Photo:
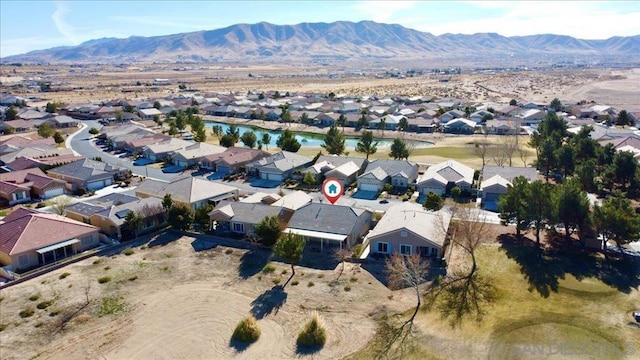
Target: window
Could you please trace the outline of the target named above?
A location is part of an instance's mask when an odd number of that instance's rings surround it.
[[[377,252],[382,253],[388,253],[388,243],[382,242],[378,242],[377,245]]]
[[[240,223],[233,223],[233,231],[239,233],[244,233],[244,224]]]
[[[407,231],[406,230],[402,230],[400,234],[401,237],[407,237],[408,235]]]
[[[19,265],[22,269],[22,267],[26,267],[29,265],[29,261],[28,254],[21,254],[18,259]]]
[[[434,247],[432,248],[431,249],[431,255],[435,257],[436,256],[438,255],[438,249]]]
[[[400,247],[400,254],[403,255],[411,255],[412,251],[412,246],[410,245],[401,244]]]
[[[18,192],[16,193],[15,194],[15,199],[18,200],[23,200],[25,197],[24,192]]]

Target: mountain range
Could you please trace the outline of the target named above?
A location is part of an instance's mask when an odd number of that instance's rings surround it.
[[[395,24],[383,24],[370,21],[353,22],[339,21],[331,23],[302,23],[295,25],[276,25],[264,22],[253,24],[238,24],[219,29],[150,37],[133,36],[125,39],[109,38],[91,40],[76,46],[51,48],[3,58],[2,62],[27,62],[48,63],[71,62],[103,63],[126,62],[205,62],[228,61],[251,62],[321,59],[352,59],[356,60],[389,59],[401,60],[437,58],[441,59],[466,57],[485,58],[507,56],[529,57],[566,56],[640,56],[640,35],[625,37],[614,37],[604,40],[586,40],[560,35],[549,34],[507,37],[494,33],[479,33],[471,35],[455,34],[444,34],[439,36],[411,29]]]

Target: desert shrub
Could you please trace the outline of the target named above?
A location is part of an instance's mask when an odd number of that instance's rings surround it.
[[[63,279],[69,276],[70,275],[71,275],[70,273],[66,272],[62,274],[59,277],[59,279]]]
[[[22,318],[27,318],[33,316],[34,312],[35,312],[33,308],[31,307],[29,307],[19,312],[19,316]]]
[[[5,323],[1,323],[0,326],[0,332],[4,331],[8,326],[9,325]]]
[[[101,263],[101,260],[99,259],[97,259],[93,261],[93,264],[96,265]]]
[[[225,250],[225,254],[231,254],[233,253],[233,249],[232,248],[228,248]]]
[[[122,297],[104,297],[101,301],[100,308],[98,314],[101,317],[109,315],[114,315],[121,312],[125,310],[125,304],[122,300]]]
[[[284,275],[288,273],[287,269],[283,269],[281,273],[282,274]]]
[[[350,289],[352,289],[350,285],[345,285],[344,287],[344,291],[348,292],[352,290]]]
[[[97,281],[101,284],[103,284],[111,281],[111,277],[107,276],[103,277],[99,277]]]
[[[54,317],[58,315],[59,313],[59,311],[58,310],[54,310],[54,311],[49,312],[49,316],[52,317]]]
[[[51,300],[46,300],[48,301],[43,301],[37,304],[36,308],[43,310],[41,309],[45,309],[51,305],[52,305],[53,301]]]
[[[274,273],[276,269],[274,265],[270,264],[267,264],[263,267],[262,272],[266,274]]]
[[[138,279],[138,277],[139,276],[135,275],[133,276],[129,278],[128,277],[128,281],[134,281]]]
[[[41,321],[35,324],[34,325],[35,328],[39,328],[43,326],[45,324]]]
[[[292,287],[293,286],[296,286],[300,283],[296,280],[295,280],[291,282]]]
[[[358,244],[354,246],[352,250],[352,257],[355,258],[359,258],[362,253],[363,249],[362,244]]]
[[[123,251],[123,254],[127,256],[129,256],[133,254],[134,254],[134,250],[130,248],[127,248],[127,249]]]
[[[317,277],[321,279],[322,278],[324,277],[324,274],[319,274]]]
[[[104,271],[106,271],[110,270],[110,266],[106,266],[105,268],[104,266]]]
[[[261,334],[260,328],[259,328],[256,320],[254,316],[250,316],[241,320],[236,327],[232,335],[232,339],[241,342],[252,343],[258,340]]]
[[[31,301],[37,301],[40,297],[41,296],[40,293],[35,294],[31,295],[28,299]]]
[[[281,281],[281,279],[279,278],[274,279],[272,280],[273,284],[278,285]]]
[[[140,249],[142,250],[146,250],[148,248],[147,245],[143,245],[143,247],[142,245]]]
[[[319,316],[317,312],[314,312],[310,321],[305,324],[302,330],[299,334],[297,338],[297,344],[301,346],[306,346],[311,347],[322,346],[325,344],[327,335],[326,334],[326,330],[322,324]]]
[[[354,276],[353,276],[350,278],[350,282],[357,282],[358,280],[358,278]]]
[[[4,302],[5,297],[4,299],[4,296],[0,296],[0,304],[3,300]]]
[[[310,281],[309,281],[307,285],[309,287],[313,287],[315,285],[314,282]]]

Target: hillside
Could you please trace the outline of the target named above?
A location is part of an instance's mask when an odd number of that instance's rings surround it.
[[[134,36],[124,39],[107,38],[88,41],[78,46],[53,48],[2,58],[3,62],[136,62],[150,61],[169,62],[182,61],[205,62],[228,61],[253,61],[333,59],[389,59],[402,60],[432,58],[457,58],[471,56],[478,58],[509,56],[527,57],[532,56],[619,56],[640,55],[640,35],[629,37],[615,37],[605,40],[584,40],[566,36],[548,34],[527,36],[507,37],[492,33],[480,33],[471,35],[445,34],[438,36],[392,24],[382,24],[370,21],[354,22],[339,21],[331,23],[303,23],[295,25],[276,25],[264,22],[253,24],[238,24],[220,29],[151,37]]]

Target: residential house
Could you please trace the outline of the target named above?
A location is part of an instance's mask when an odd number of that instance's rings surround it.
[[[407,119],[408,126],[407,131],[413,132],[424,133],[433,133],[438,126],[438,123],[436,119],[430,118],[416,117],[414,118]]]
[[[3,132],[8,133],[11,131],[14,133],[22,133],[32,131],[34,128],[33,123],[29,121],[21,119],[14,120],[1,122],[0,123],[0,130],[5,131]],[[6,129],[10,129],[9,131]]]
[[[188,207],[195,211],[199,208],[207,204],[211,204],[215,206],[218,202],[228,199],[237,199],[239,194],[237,188],[219,183],[186,175],[188,176],[179,176],[167,182],[151,179],[147,179],[136,187],[135,192],[137,196],[143,198],[154,197],[162,200],[169,193],[174,203]]]
[[[307,247],[323,252],[329,252],[337,249],[346,248],[350,248],[359,242],[362,237],[366,234],[370,227],[372,215],[371,211],[344,206],[318,203],[311,203],[296,210],[289,221],[288,226],[284,231],[286,233],[292,233],[300,235],[307,241]]]
[[[0,181],[0,199],[5,205],[11,206],[22,203],[27,203],[31,202],[30,188],[26,186],[18,184]]]
[[[281,199],[281,196],[275,193],[267,193],[258,191],[250,195],[240,199],[239,201],[245,203],[260,203],[270,205],[277,201]]]
[[[48,157],[40,158],[27,157],[21,156],[6,164],[7,167],[14,171],[37,168],[45,170],[58,166],[84,159],[82,156],[76,156],[72,154],[58,155],[53,155]]]
[[[482,171],[481,192],[481,204],[484,209],[494,211],[498,210],[497,204],[500,197],[507,193],[508,188],[516,177],[524,177],[530,182],[535,181],[538,177],[537,169],[530,167],[518,167],[492,166],[486,165]]]
[[[275,154],[251,163],[247,164],[246,168],[248,173],[265,180],[280,181],[290,178],[294,171],[303,169],[309,165],[313,160],[312,158],[294,153],[285,151],[282,151]]]
[[[446,112],[440,116],[440,120],[442,124],[445,124],[454,119],[461,118],[465,117],[465,112],[460,110],[451,110]]]
[[[269,157],[271,154],[262,150],[237,147],[231,147],[220,153],[205,156],[201,161],[201,167],[208,169],[221,174],[231,174],[239,172],[241,167],[243,167],[250,163]]]
[[[87,159],[82,159],[77,161],[48,170],[47,175],[54,178],[62,180],[67,182],[67,189],[71,191],[82,188],[88,190],[97,190],[111,185],[116,181],[130,177],[131,172],[128,169],[115,166],[103,162]]]
[[[488,120],[485,125],[485,130],[487,134],[505,135],[512,134],[516,134],[519,129],[517,129],[518,126],[516,122],[514,121],[502,119],[498,120],[497,118],[492,120]]]
[[[472,134],[475,132],[475,128],[477,124],[474,121],[462,118],[457,118],[447,122],[444,126],[444,131],[448,133],[461,134]]]
[[[446,230],[449,226],[451,219],[451,212],[444,210],[435,212],[426,210],[419,204],[407,202],[403,202],[388,209],[373,230],[368,233],[363,243],[365,253],[386,255],[396,253],[408,256],[415,254],[419,254],[424,257],[441,258],[443,255],[446,236]]]
[[[24,208],[19,208],[4,218],[0,223],[0,262],[4,266],[9,266],[12,271],[24,271],[57,261],[95,247],[99,245],[99,235],[97,227],[70,219],[60,215],[44,213]]]
[[[65,208],[65,216],[72,219],[93,225],[99,228],[102,233],[112,238],[119,239],[128,239],[162,226],[165,222],[164,210],[162,206],[162,200],[153,197],[141,199],[136,197],[122,194],[114,193],[95,199],[77,203],[70,205]],[[129,212],[134,212],[142,219],[141,228],[134,233],[128,232],[122,227]]]
[[[246,235],[250,235],[254,233],[254,227],[266,217],[274,216],[278,217],[283,228],[284,228],[291,214],[284,210],[284,209],[260,203],[250,203],[227,201],[226,200],[219,203],[209,214],[211,221],[211,227],[218,233],[232,233]]]
[[[175,138],[170,138],[168,140],[153,144],[148,145],[143,149],[143,153],[144,157],[150,160],[155,161],[167,160],[171,158],[177,151],[184,149],[194,144],[194,142]]]
[[[545,112],[541,110],[535,109],[528,109],[521,111],[514,117],[519,120],[521,124],[527,126],[534,125],[540,122],[545,116]]]
[[[417,189],[423,196],[431,192],[443,196],[452,188],[457,186],[464,192],[470,192],[473,184],[474,176],[474,169],[460,163],[454,160],[450,160],[430,166],[424,174],[417,179]]]
[[[406,188],[417,179],[418,171],[418,164],[409,161],[403,160],[380,159],[370,162],[367,166],[363,174],[357,178],[358,191],[367,191],[380,192],[383,190],[384,184],[389,183],[394,187],[399,188]]]
[[[60,128],[64,128],[77,127],[80,125],[80,121],[69,116],[63,115],[58,115],[53,118],[52,121],[55,127]]]
[[[29,168],[31,169],[20,170],[2,174],[0,174],[0,183],[8,183],[23,186],[29,189],[30,194],[30,198],[47,199],[64,194],[65,186],[66,182],[47,176],[40,168]]]
[[[171,159],[176,166],[187,167],[200,164],[205,162],[208,156],[214,156],[224,152],[228,149],[221,146],[198,142],[195,143],[191,142],[190,145],[176,151],[171,155]]]
[[[7,164],[12,162],[17,159],[22,157],[26,157],[38,159],[43,159],[52,157],[63,156],[74,156],[72,149],[62,148],[58,148],[54,146],[48,145],[35,145],[32,147],[25,147],[0,155],[0,164]]]
[[[288,210],[291,212],[295,211],[302,207],[303,207],[312,202],[313,198],[308,194],[303,191],[299,190],[290,193],[283,196],[279,199],[271,204],[272,206],[276,207],[280,207]]]
[[[368,163],[367,159],[332,155],[327,156],[323,155],[316,160],[315,164],[305,169],[303,173],[309,172],[313,175],[317,182],[322,182],[327,177],[335,177],[342,181],[343,185],[347,186],[354,182],[358,176],[363,173]],[[341,168],[335,172],[337,168]]]

